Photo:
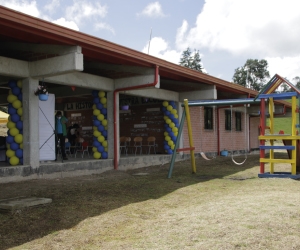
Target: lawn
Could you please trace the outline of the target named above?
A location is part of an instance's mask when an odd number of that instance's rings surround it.
[[[53,203],[47,206],[24,209],[8,214],[0,214],[0,249],[94,249],[281,249],[300,249],[300,182],[289,179],[260,179],[256,177],[259,171],[259,155],[249,155],[245,164],[240,166],[233,164],[230,157],[219,157],[208,162],[200,158],[196,158],[197,174],[191,174],[190,160],[175,163],[172,179],[167,179],[169,164],[124,172],[118,171],[111,171],[98,175],[62,179],[29,181],[20,183],[0,184],[0,199],[19,196],[32,196],[53,198]],[[289,171],[291,166],[280,164],[275,166],[276,171]],[[286,157],[286,153],[275,153],[279,157]]]

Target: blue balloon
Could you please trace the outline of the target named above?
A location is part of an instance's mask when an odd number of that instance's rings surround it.
[[[16,86],[12,88],[12,93],[17,96],[21,93],[21,91],[19,87],[17,86]]]
[[[175,143],[177,139],[176,136],[172,135],[174,136],[171,136],[172,141]]]
[[[162,107],[162,111],[164,112],[167,111],[166,107]]]
[[[14,142],[10,144],[10,146],[11,150],[16,151],[18,148],[19,150],[19,144]]]
[[[93,101],[95,104],[99,103],[100,101],[98,97],[95,97]]]
[[[176,124],[177,123],[177,119],[175,118],[173,118],[171,119],[174,124]]]
[[[167,116],[171,115],[170,114],[170,113],[167,109],[165,112],[166,117]]]
[[[107,138],[107,131],[105,130],[101,132],[104,137]]]
[[[170,148],[170,146],[168,145],[164,145],[164,149],[167,150],[171,149]]]
[[[101,122],[98,120],[94,120],[93,122],[94,126],[99,127],[97,126],[101,125]]]
[[[164,126],[165,129],[169,128],[169,125],[165,123]]]
[[[92,93],[93,96],[96,97],[98,96],[98,91],[97,90],[93,90]]]
[[[14,114],[12,115],[11,116],[11,120],[16,123],[20,120],[20,116],[18,114]]]
[[[12,89],[17,86],[17,82],[13,80],[11,80],[10,82],[9,80],[8,86]]]
[[[104,151],[104,147],[101,145],[97,147],[98,152],[102,153]]]
[[[99,141],[97,140],[96,139],[93,143],[93,146],[96,147],[100,146],[101,145]],[[95,138],[97,139],[96,136]]]
[[[23,150],[21,149],[17,149],[15,153],[15,154],[18,158],[22,158],[23,156]]]
[[[13,108],[15,107],[10,106],[9,108],[8,106],[8,112],[11,116],[12,115],[17,113],[17,109]]]
[[[10,135],[9,134],[6,138],[6,142],[10,144],[14,142],[14,137]]]
[[[164,145],[168,145],[168,143],[165,139],[163,143]]]
[[[18,99],[22,102],[22,92],[18,95]]]
[[[174,114],[170,113],[169,118],[173,121],[174,118],[175,120]]]
[[[167,154],[173,154],[173,151],[170,149],[168,149],[167,152]]]
[[[103,108],[103,104],[99,102],[96,104],[97,109],[101,110]],[[98,97],[98,99],[99,99],[99,98]]]
[[[102,124],[97,127],[99,129],[97,130],[101,132],[105,130],[104,126]]]
[[[107,114],[107,109],[106,108],[102,108],[101,111],[102,114],[105,115]]]
[[[103,151],[105,152],[102,152],[101,156],[103,159],[107,159],[108,157],[108,156],[107,152]]]
[[[171,105],[173,107],[175,104],[175,102],[173,101],[169,101],[169,105]]]
[[[174,135],[173,131],[171,130],[172,131],[168,131],[170,137],[173,137]]]
[[[19,158],[20,162],[19,162],[22,166],[23,164],[23,156],[20,160]]]
[[[179,127],[179,123],[177,123],[179,122],[175,123],[175,125],[178,129]]]
[[[168,133],[172,132],[172,129],[169,127],[167,128],[166,129]]]
[[[23,122],[22,121],[18,121],[16,124],[16,127],[20,130],[24,129],[23,128]]]

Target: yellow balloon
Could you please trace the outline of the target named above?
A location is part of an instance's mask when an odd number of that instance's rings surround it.
[[[23,110],[21,106],[20,108],[18,108],[17,112],[19,116],[22,116],[23,112]]]
[[[92,107],[92,109],[96,109],[96,104],[93,104]]]
[[[178,128],[174,126],[172,129],[173,134],[174,133],[178,131]]]
[[[23,135],[21,134],[17,134],[14,138],[14,140],[15,142],[20,144],[21,143],[23,142]]]
[[[102,143],[104,140],[105,142],[105,140],[104,136],[100,135],[97,139],[98,139],[98,141]]]
[[[101,157],[101,153],[99,152],[94,152],[93,157],[96,159],[100,159]]]
[[[9,148],[6,152],[6,156],[9,158],[10,158],[14,156],[15,156],[15,151],[14,151],[10,149]]]
[[[99,91],[98,95],[100,98],[105,97],[105,92],[103,91]]]
[[[170,136],[166,136],[165,139],[167,141],[171,140],[171,137]]]
[[[19,88],[22,88],[22,81],[20,80],[18,80],[17,85]]]
[[[171,139],[170,141],[169,139],[168,144],[171,148],[172,145],[174,145],[174,143]]]
[[[103,120],[102,121],[102,125],[105,126],[107,125],[107,120],[105,119]]]
[[[108,152],[108,148],[106,146],[104,150],[106,151],[104,152]]]
[[[175,127],[175,125],[172,121],[170,124],[169,122],[169,127],[171,128]]]
[[[13,122],[12,121],[8,121],[7,126],[7,128],[12,129],[10,128],[15,128],[16,126],[17,125]]]
[[[97,148],[95,147],[93,147],[92,150],[93,152],[97,152]]]
[[[10,149],[10,145],[11,144],[7,143],[6,144],[7,149]]]
[[[169,119],[167,119],[166,122],[168,124],[170,124],[172,121]]]
[[[178,118],[178,114],[174,114],[174,118]]]
[[[23,143],[20,143],[19,147],[21,148],[19,149],[23,149]]]
[[[100,98],[100,102],[103,104],[106,104],[107,103],[107,99],[105,97],[101,97],[103,98]]]
[[[165,121],[170,118],[168,116],[164,116],[164,119]]]
[[[168,132],[164,132],[164,136],[168,136]]]
[[[95,126],[93,126],[93,130],[97,130],[99,129]]]
[[[18,99],[17,96],[16,96],[12,94],[10,94],[9,96],[8,94],[7,101],[10,103],[12,103]]]
[[[93,111],[93,115],[97,116],[101,113],[99,109],[94,109]]]
[[[167,107],[168,106],[168,102],[166,101],[164,101],[163,104],[164,107]]]
[[[103,119],[105,118],[103,114],[99,114],[98,116],[97,114],[97,119],[101,121],[105,120]]]
[[[21,101],[17,100],[13,101],[12,105],[15,109],[19,109],[22,105]]]
[[[10,135],[15,136],[18,134],[19,134],[19,130],[16,128],[11,128],[9,131]]]
[[[173,107],[170,105],[168,105],[167,108],[168,111],[172,111]]]
[[[179,132],[174,132],[174,134],[177,138],[178,133]]]
[[[107,104],[106,103],[102,106],[105,108],[107,108]]]
[[[93,133],[93,135],[96,137],[98,137],[102,134],[97,130],[96,129]]]
[[[176,109],[172,109],[171,112],[173,114],[177,114],[177,110]]]
[[[102,146],[105,147],[109,146],[108,145],[108,142],[106,140],[102,142]]]
[[[10,89],[9,91],[9,95],[12,95],[12,90]]]
[[[104,127],[107,132],[108,127],[106,126]]]
[[[12,156],[9,161],[11,165],[13,165],[14,166],[19,164],[19,158],[15,156]]]
[[[174,150],[175,146],[173,143],[170,147],[173,151]]]

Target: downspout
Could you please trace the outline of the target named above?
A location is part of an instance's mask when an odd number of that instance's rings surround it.
[[[218,129],[217,132],[217,145],[218,155],[220,155],[220,108],[217,108],[217,126],[218,124],[217,129]]]
[[[113,108],[114,116],[114,169],[117,170],[118,168],[118,164],[119,164],[118,160],[117,147],[118,149],[117,140],[117,121],[118,121],[117,117],[117,113],[116,96],[118,92],[123,91],[139,89],[144,88],[151,87],[155,86],[158,82],[159,68],[159,66],[155,66],[155,77],[154,82],[151,83],[134,86],[116,89],[114,91],[114,96],[113,94],[114,102],[114,110]]]

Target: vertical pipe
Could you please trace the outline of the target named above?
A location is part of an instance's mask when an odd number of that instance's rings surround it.
[[[260,115],[260,135],[263,136],[265,135],[265,99],[262,98],[261,100]],[[265,168],[264,167],[265,163],[264,162],[260,162],[260,174],[263,174],[265,172]],[[265,157],[265,151],[264,149],[260,149],[260,159],[266,158]],[[260,140],[260,145],[264,146],[265,144],[265,140],[263,139],[264,140]]]
[[[269,116],[270,114],[269,120],[270,124],[269,124],[271,136],[272,135],[274,134],[274,105],[273,98],[269,98]],[[275,159],[274,158],[274,149],[270,149],[269,158],[271,160]],[[274,162],[270,162],[270,174],[274,174]],[[274,140],[272,139],[270,139],[270,145],[273,146],[274,146]]]
[[[296,136],[296,123],[297,118],[296,115],[297,115],[296,111],[297,107],[297,103],[296,96],[292,96],[292,137],[293,135],[292,143],[293,147],[294,145],[294,150],[292,150],[292,157],[291,157],[293,160],[291,173],[292,175],[296,175],[296,168],[297,150],[297,141],[294,137]]]
[[[191,122],[190,118],[190,114],[189,110],[188,101],[187,99],[184,99],[184,106],[185,106],[187,122],[188,132],[190,147],[190,148],[194,148],[192,132]],[[195,173],[196,173],[196,166],[195,162],[194,149],[191,149],[190,152],[191,156],[192,172]]]

